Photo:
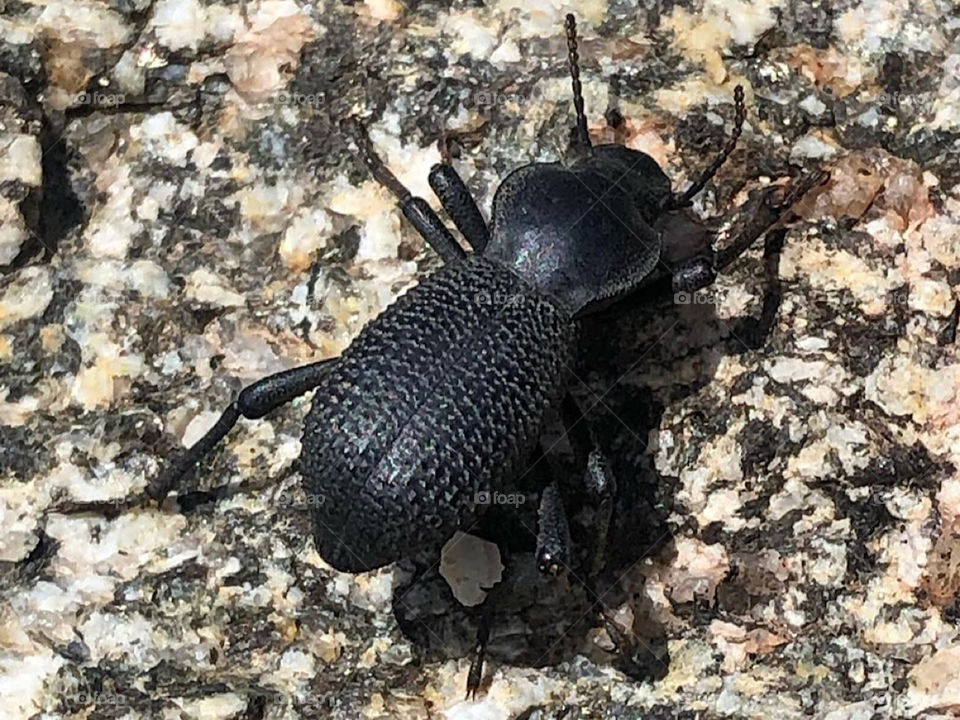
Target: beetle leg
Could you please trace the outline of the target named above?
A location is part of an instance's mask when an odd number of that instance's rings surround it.
[[[572,395],[567,394],[561,407],[562,417],[576,455],[586,454],[584,485],[588,499],[595,506],[595,513],[590,520],[590,528],[593,533],[592,546],[585,561],[582,583],[592,603],[591,610],[597,623],[605,629],[615,648],[610,653],[617,657],[617,668],[629,674],[634,672],[634,658],[638,650],[643,649],[664,669],[663,655],[649,646],[642,636],[636,634],[632,625],[624,625],[617,617],[616,608],[608,603],[610,598],[610,587],[601,582],[607,558],[608,541],[613,524],[617,493],[616,480],[609,463],[597,443],[593,427],[579,408]]]
[[[773,327],[782,301],[782,286],[779,273],[779,263],[786,233],[786,228],[779,228],[768,233],[764,239],[764,279],[765,287],[759,319],[748,316],[739,320],[733,335],[740,339],[741,343],[750,349],[760,348]]]
[[[671,264],[671,281],[673,292],[694,292],[714,283],[717,274],[739,257],[764,234],[773,234],[791,214],[791,208],[816,185],[826,180],[826,173],[814,173],[793,182],[785,191],[781,188],[766,188],[753,194],[738,211],[730,224],[732,237],[721,250],[713,250],[708,247],[701,248],[693,254],[678,259]],[[688,231],[686,224],[675,228],[668,226],[667,234],[672,235]]]
[[[213,426],[197,441],[167,465],[154,480],[149,483],[144,494],[133,497],[122,503],[113,502],[67,503],[54,509],[57,513],[72,514],[92,512],[103,513],[109,504],[111,511],[135,507],[151,500],[161,502],[183,476],[194,468],[228,433],[240,418],[257,419],[318,386],[325,376],[326,366],[337,358],[329,358],[314,363],[273,374],[249,385],[241,391],[236,400],[227,407]]]
[[[829,173],[818,170],[793,181],[784,189],[779,187],[772,190],[767,189],[752,196],[744,205],[744,210],[738,212],[733,227],[736,233],[726,247],[715,252],[714,269],[719,272],[731,263],[757,240],[760,236],[785,222],[792,214],[792,209],[811,189],[829,180]]]
[[[429,183],[452,221],[470,245],[474,252],[482,252],[489,241],[489,230],[472,195],[460,176],[450,164],[438,163],[432,167],[428,177]]]
[[[551,482],[542,490],[538,512],[538,527],[536,549],[536,561],[538,569],[541,573],[557,576],[571,565],[569,528],[565,508],[556,482]]]
[[[597,508],[595,527],[596,533],[588,567],[588,576],[594,578],[601,572],[605,563],[608,537],[613,518],[613,509],[616,492],[616,481],[606,458],[598,448],[593,448],[588,457],[585,478],[585,485]]]
[[[592,539],[592,545],[585,569],[587,582],[591,583],[599,574],[605,563],[608,537],[613,518],[613,511],[616,492],[616,482],[608,461],[596,443],[586,418],[571,395],[567,394],[561,406],[562,419],[578,462],[578,467],[584,467],[583,483],[589,497],[594,501],[597,515],[593,525],[594,535]]]
[[[318,386],[322,382],[327,365],[336,358],[329,358],[311,364],[270,375],[244,388],[233,403],[227,408],[212,428],[186,451],[167,466],[147,489],[147,493],[156,500],[162,500],[182,476],[190,470],[223,439],[241,416],[248,419],[259,419],[270,412]]]
[[[362,124],[354,118],[347,118],[341,124],[341,128],[353,137],[357,145],[360,159],[367,166],[374,178],[396,196],[400,210],[431,248],[447,263],[463,259],[467,255],[436,213],[423,198],[411,194],[389,169],[377,153],[369,136]]]
[[[467,677],[466,698],[475,699],[483,678],[483,670],[486,648],[489,640],[490,630],[490,609],[485,606],[489,603],[485,601],[479,612],[476,644],[471,658],[471,662]]]

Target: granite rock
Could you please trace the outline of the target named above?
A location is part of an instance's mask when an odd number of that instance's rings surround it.
[[[953,717],[960,709],[960,347],[957,338],[960,232],[960,18],[950,2],[752,0],[448,2],[253,0],[0,0],[0,693],[3,717],[19,718],[727,718],[849,720]],[[377,149],[411,190],[430,199],[426,171],[446,152],[488,213],[497,181],[520,163],[558,158],[567,141],[572,116],[561,19],[569,9],[578,12],[586,105],[593,140],[621,142],[651,154],[682,189],[722,147],[733,119],[732,88],[744,85],[749,111],[739,148],[691,209],[704,220],[720,218],[756,189],[823,167],[831,179],[802,200],[779,255],[779,285],[764,275],[763,249],[753,248],[695,303],[664,303],[590,326],[584,345],[586,369],[577,385],[620,482],[617,534],[602,584],[606,624],[576,576],[547,582],[531,566],[528,517],[519,512],[520,549],[502,556],[487,678],[476,702],[462,699],[476,617],[456,600],[431,557],[356,576],[335,572],[312,549],[306,497],[294,469],[308,397],[259,422],[243,422],[190,483],[191,501],[128,509],[121,502],[141,492],[168,456],[199,437],[243,385],[266,374],[340,353],[367,321],[439,263],[355,158],[337,123],[350,114],[366,119]],[[70,502],[99,502],[105,511],[76,515],[57,511]],[[574,533],[586,533],[593,519],[587,507],[575,518]]]

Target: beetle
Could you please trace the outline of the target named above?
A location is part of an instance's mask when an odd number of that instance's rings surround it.
[[[353,136],[360,159],[376,179],[396,196],[399,209],[444,263],[367,324],[339,358],[327,359],[265,377],[242,390],[203,437],[166,466],[147,491],[159,501],[222,440],[240,418],[257,419],[309,391],[315,391],[303,428],[300,470],[306,491],[325,500],[311,505],[313,537],[320,556],[335,569],[352,573],[368,571],[440,546],[486,510],[480,498],[508,487],[530,461],[549,410],[570,403],[568,391],[583,318],[666,282],[675,293],[709,286],[723,269],[776,223],[811,183],[798,183],[790,192],[767,194],[746,226],[722,251],[690,240],[691,223],[682,214],[733,151],[745,120],[743,88],[736,86],[736,127],[718,157],[684,193],[674,195],[669,179],[651,156],[616,144],[591,144],[582,94],[575,18],[567,14],[565,26],[576,123],[564,161],[527,164],[512,171],[497,188],[489,227],[464,182],[449,163],[434,165],[428,179],[441,204],[473,252],[467,253],[425,199],[412,195],[381,160],[361,123],[347,118],[341,128]],[[559,574],[572,563],[564,499],[555,481],[540,490],[536,563],[545,574]],[[602,453],[594,447],[587,458],[583,481],[609,514],[614,481]],[[468,695],[480,686],[487,629],[482,628],[467,682]],[[599,519],[590,574],[599,572],[610,515]]]

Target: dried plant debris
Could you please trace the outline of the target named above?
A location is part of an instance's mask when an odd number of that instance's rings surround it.
[[[0,698],[7,718],[701,718],[861,720],[952,717],[960,705],[960,348],[956,342],[960,247],[960,21],[948,2],[762,0],[444,2],[253,0],[0,0]],[[520,163],[556,158],[568,139],[571,111],[561,26],[570,9],[578,14],[590,135],[649,152],[683,189],[721,148],[733,119],[732,87],[745,85],[748,113],[740,148],[692,208],[705,219],[749,199],[750,191],[822,167],[830,180],[806,197],[783,240],[775,302],[759,342],[752,337],[766,305],[762,249],[752,250],[701,302],[646,309],[596,331],[589,347],[605,347],[581,391],[605,397],[594,413],[621,486],[617,538],[636,557],[604,589],[616,609],[601,623],[577,582],[541,580],[527,552],[483,553],[482,581],[469,579],[469,557],[447,558],[471,601],[498,591],[509,597],[493,627],[490,673],[476,702],[462,699],[475,614],[457,601],[432,557],[356,576],[335,572],[315,553],[295,464],[306,401],[231,434],[225,451],[198,473],[189,509],[122,509],[122,501],[143,491],[165,457],[200,436],[241,386],[265,374],[341,352],[364,324],[437,264],[383,189],[369,180],[336,127],[350,113],[366,118],[377,150],[414,193],[430,198],[426,172],[446,154],[488,211],[497,182]],[[65,502],[98,502],[115,511],[67,517],[54,509]],[[629,658],[611,652],[623,636],[636,641]],[[594,520],[587,512],[573,519],[574,536]]]

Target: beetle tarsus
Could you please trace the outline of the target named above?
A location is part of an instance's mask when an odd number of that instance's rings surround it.
[[[410,197],[411,193],[399,180],[379,156],[364,125],[356,117],[349,117],[340,122],[341,129],[352,137],[357,146],[359,157],[376,181],[394,194],[400,203]]]
[[[476,699],[476,695],[482,683],[485,654],[490,632],[490,623],[489,608],[484,608],[479,615],[476,644],[472,656],[467,678],[465,699]]]
[[[194,444],[169,464],[163,470],[146,488],[146,494],[155,501],[161,502],[182,477],[194,468],[226,435],[234,426],[241,416],[237,403],[233,402],[226,408],[213,426]]]
[[[142,493],[114,500],[92,501],[65,501],[51,507],[48,511],[55,514],[70,515],[92,514],[111,519],[125,512],[147,504],[152,500],[149,496]]]

